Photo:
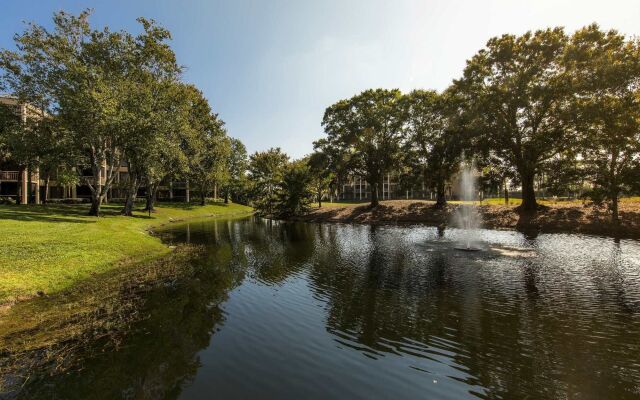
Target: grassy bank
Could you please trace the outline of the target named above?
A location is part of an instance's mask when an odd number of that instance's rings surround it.
[[[499,229],[516,229],[526,231],[580,233],[636,238],[640,238],[640,198],[623,198],[620,203],[620,225],[611,224],[611,216],[605,207],[598,207],[578,201],[540,201],[541,208],[534,214],[521,214],[516,207],[519,203],[519,199],[513,199],[513,203],[506,205],[496,199],[485,201],[481,205],[476,202],[484,227]],[[451,202],[447,208],[434,208],[434,202],[422,200],[392,200],[380,202],[379,206],[372,209],[368,203],[343,205],[335,204],[320,208],[315,208],[308,214],[297,219],[305,221],[374,224],[409,224],[450,225],[455,222],[454,215],[461,202]]]
[[[127,263],[155,258],[171,251],[159,239],[148,234],[148,228],[176,220],[199,217],[231,215],[250,212],[251,208],[242,205],[217,203],[201,206],[190,204],[175,203],[158,205],[157,212],[150,216],[138,211],[134,217],[123,217],[119,215],[120,205],[106,205],[103,209],[103,216],[98,218],[86,216],[89,207],[84,205],[12,206],[0,206],[0,304],[5,304],[44,293],[51,294],[66,289],[88,277],[106,272]]]

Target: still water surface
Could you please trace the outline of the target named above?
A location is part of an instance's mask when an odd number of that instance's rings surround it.
[[[516,232],[480,230],[485,251],[469,253],[453,249],[461,233],[453,229],[442,233],[431,227],[389,227],[280,223],[250,218],[231,220],[209,220],[171,226],[163,235],[167,242],[205,245],[206,274],[185,285],[149,293],[145,312],[149,315],[125,338],[118,351],[90,358],[81,369],[53,382],[40,382],[40,393],[50,393],[52,398],[180,398],[185,399],[248,398],[451,399],[478,398],[530,399],[640,399],[640,242],[586,236],[551,234],[528,237]]]

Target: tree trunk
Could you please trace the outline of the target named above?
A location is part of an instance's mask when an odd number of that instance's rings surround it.
[[[442,181],[437,183],[436,190],[436,207],[446,207],[447,203],[446,198],[445,185],[444,181]]]
[[[507,184],[506,179],[503,179],[504,197],[505,205],[508,205],[509,203],[509,193]]]
[[[321,189],[318,189],[317,196],[318,194],[318,207],[321,208],[322,206],[322,193]]]
[[[534,187],[534,173],[521,173],[522,189],[522,203],[520,209],[524,211],[536,211],[537,207],[536,197]]]
[[[611,203],[610,207],[612,215],[612,221],[615,225],[619,224],[618,205],[618,200],[620,192],[618,182],[618,174],[616,173],[618,165],[618,160],[619,152],[617,148],[615,148],[611,156],[611,161],[609,167],[609,177],[608,181],[609,189],[609,196]]]
[[[378,192],[378,184],[379,183],[375,182],[372,185],[370,182],[371,192],[371,201],[370,203],[371,207],[376,207],[379,205]]]
[[[619,195],[617,190],[612,190],[611,195],[610,193],[611,201],[611,205],[610,207],[612,215],[612,222],[617,225],[619,224]]]
[[[229,200],[229,195],[228,191],[225,191],[224,196],[224,204],[228,204]]]
[[[18,186],[17,190],[19,191],[16,193],[20,195],[18,196],[17,194],[16,199],[16,205],[18,205],[22,204],[24,199],[26,199],[26,193],[22,190],[23,188],[22,180],[23,178],[23,174],[25,170],[25,167],[21,166],[19,167],[18,178],[18,183],[17,181]]]
[[[137,195],[137,192],[139,187],[137,174],[133,173],[130,170],[129,175],[129,180],[127,188],[127,192],[124,206],[121,212],[121,215],[128,216],[133,216],[133,209]]]
[[[159,185],[157,184],[153,184],[155,185],[149,185],[147,188],[146,198],[146,202],[144,211],[152,212],[156,212],[154,207],[157,194],[157,192]]]
[[[200,204],[201,206],[205,206],[206,202],[206,193],[203,187],[201,187],[200,192],[201,200]]]
[[[137,195],[127,194],[125,199],[125,203],[123,208],[121,212],[121,215],[128,216],[133,216],[133,207],[135,202],[136,196]]]
[[[32,188],[32,168],[28,166],[27,171],[27,202],[29,205],[32,201],[32,199],[31,201],[33,189]]]
[[[49,201],[50,181],[50,173],[47,173],[46,176],[45,180],[44,193],[43,204],[45,204]]]
[[[90,158],[90,162],[93,178],[93,182],[88,184],[92,193],[92,206],[89,215],[98,215],[100,211],[100,206],[105,199],[116,175],[117,168],[120,164],[122,154],[114,148],[110,148],[111,156],[107,157],[105,152],[110,149],[99,148],[101,149],[96,149],[92,147]],[[76,171],[82,176],[80,168]],[[131,169],[129,163],[129,171]]]
[[[91,206],[89,213],[89,216],[99,216],[100,212],[100,209],[102,201],[102,196],[98,195],[92,195],[92,199]]]

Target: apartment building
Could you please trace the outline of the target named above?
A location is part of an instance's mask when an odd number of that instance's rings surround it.
[[[383,179],[382,189],[379,195],[379,200],[416,199],[421,199],[436,200],[436,194],[431,188],[427,187],[423,184],[409,188],[403,187],[399,181],[397,174],[391,173],[387,173]],[[370,198],[370,186],[363,177],[355,175],[351,175],[347,179],[340,187],[338,195],[338,199],[344,201],[368,201]],[[456,173],[445,186],[445,194],[448,199],[457,199],[459,195],[459,177]]]
[[[22,166],[14,160],[9,159],[5,160],[0,159],[0,198],[11,198],[22,204],[31,203],[40,204],[43,199],[87,199],[91,197],[91,192],[87,183],[96,184],[90,169],[80,171],[81,178],[79,184],[67,185],[57,182],[57,175],[55,171],[49,176],[49,185],[47,186],[37,167],[31,170]],[[167,181],[162,183],[158,190],[157,197],[161,200],[190,201],[190,191],[188,182],[177,182]],[[8,107],[23,123],[30,117],[34,116],[38,117],[43,115],[35,107],[19,103],[17,98],[0,94],[0,106]],[[127,166],[122,162],[116,169],[116,175],[112,186],[107,195],[107,201],[124,198],[124,189],[129,177]],[[107,165],[104,164],[101,181],[99,185],[105,185]],[[145,196],[146,187],[141,187],[138,195]]]

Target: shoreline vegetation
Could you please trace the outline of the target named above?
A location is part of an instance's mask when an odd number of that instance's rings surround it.
[[[70,290],[79,283],[99,275],[136,264],[142,264],[170,253],[171,249],[152,233],[151,229],[173,222],[196,218],[247,215],[253,212],[252,208],[238,204],[215,202],[204,206],[182,203],[160,203],[154,213],[136,211],[133,217],[120,216],[121,204],[103,205],[102,217],[86,216],[89,205],[0,205],[0,241],[3,245],[0,251],[0,263],[3,267],[0,282],[0,313],[14,304],[35,297],[43,297]]]
[[[518,199],[512,199],[508,206],[498,199],[491,199],[480,204],[475,202],[482,222],[480,227],[491,229],[503,229],[542,233],[570,233],[587,234],[625,238],[640,238],[640,198],[631,198],[620,201],[620,221],[619,226],[612,222],[610,214],[605,207],[594,207],[592,203],[578,201],[554,202],[540,201],[540,205],[536,213],[520,213]],[[364,224],[395,224],[399,225],[412,224],[421,224],[433,226],[455,227],[453,215],[463,202],[450,202],[444,207],[436,207],[435,201],[421,200],[388,200],[380,202],[379,206],[373,208],[367,203],[326,203],[320,208],[313,208],[309,213],[291,218],[291,220],[311,222]]]
[[[132,268],[118,268],[100,273],[77,283],[72,287],[45,297],[39,297],[16,303],[0,315],[0,393],[12,393],[31,380],[39,377],[59,375],[80,367],[85,356],[91,357],[93,345],[103,351],[115,350],[134,324],[148,317],[145,299],[151,292],[179,290],[187,290],[193,282],[203,278],[203,274],[217,274],[203,268],[203,264],[198,262],[202,255],[202,250],[199,246],[179,245],[171,252],[154,259],[127,263]]]
[[[189,245],[167,246],[155,230],[165,225],[204,218],[231,218],[251,215],[254,209],[239,204],[214,202],[204,206],[182,203],[160,203],[151,217],[147,212],[136,211],[133,218],[119,215],[121,204],[103,205],[103,217],[86,216],[87,205],[0,206],[0,238],[4,245],[0,253],[0,264],[5,265],[0,283],[0,393],[11,392],[39,374],[59,374],[77,367],[95,343],[100,342],[103,349],[116,348],[131,325],[146,317],[144,312],[146,292],[188,286],[191,281],[200,279],[205,271],[198,261],[202,254],[201,247]]]

